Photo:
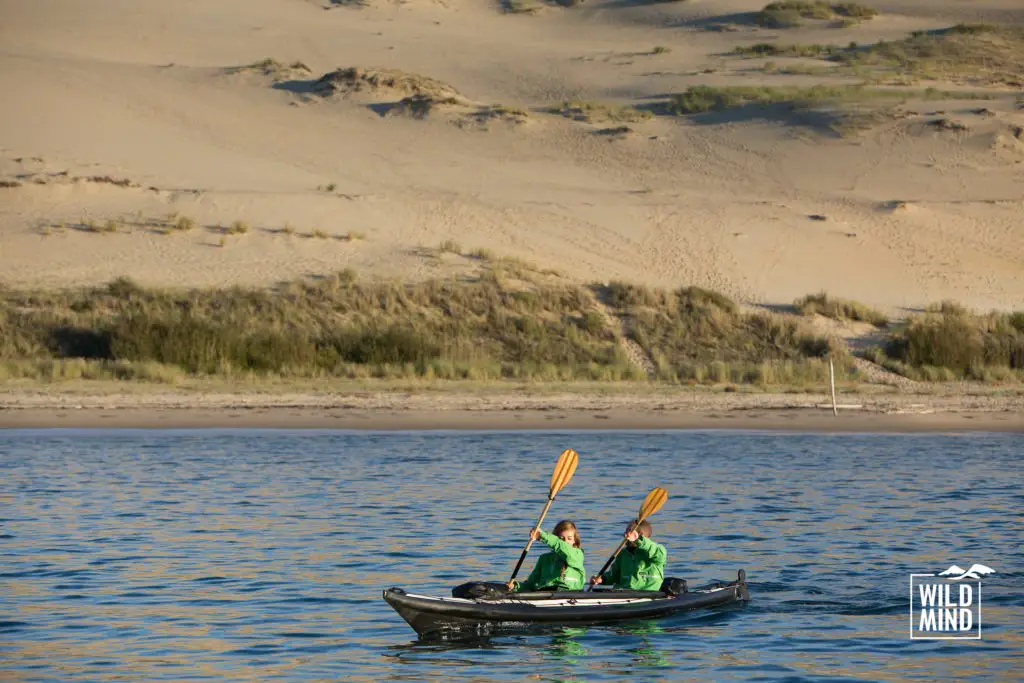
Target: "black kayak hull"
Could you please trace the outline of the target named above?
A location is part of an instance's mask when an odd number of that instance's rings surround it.
[[[422,637],[452,634],[485,635],[504,628],[537,625],[555,626],[596,624],[658,618],[681,612],[722,606],[750,600],[743,570],[735,582],[715,584],[674,595],[653,591],[616,591],[612,590],[521,593],[498,598],[469,599],[427,596],[408,593],[400,588],[393,587],[383,591],[384,600]]]

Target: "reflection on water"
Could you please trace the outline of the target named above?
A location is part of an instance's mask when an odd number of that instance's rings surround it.
[[[134,431],[0,432],[0,677],[29,680],[477,681],[756,680],[1012,680],[1024,666],[1024,569],[1021,565],[1022,470],[1018,435],[817,435],[710,432],[665,433],[369,434],[273,431]],[[567,445],[581,453],[580,469],[552,507],[551,518],[572,517],[580,526],[591,574],[618,544],[623,521],[655,484],[669,489],[670,501],[653,519],[656,538],[669,549],[669,573],[695,585],[732,578],[746,567],[751,587],[750,605],[613,625],[551,628],[460,642],[423,642],[381,599],[381,589],[394,585],[441,596],[462,581],[507,579],[546,495],[552,465]],[[985,580],[982,642],[911,641],[907,636],[907,575],[978,562],[998,572]]]

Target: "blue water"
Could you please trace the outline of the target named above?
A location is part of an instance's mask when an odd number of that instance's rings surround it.
[[[615,680],[782,681],[1024,680],[1024,562],[1021,524],[1024,441],[1016,434],[918,435],[819,435],[715,431],[643,433],[360,433],[297,431],[25,430],[0,433],[0,678],[28,681],[442,681],[611,681]],[[394,585],[441,596],[462,581],[507,579],[544,502],[552,467],[566,446],[578,450],[581,462],[573,480],[557,497],[545,527],[569,516],[579,524],[590,573],[598,569],[620,540],[621,528],[653,485],[668,488],[670,500],[652,519],[656,539],[669,547],[669,573],[699,585],[747,569],[752,601],[745,607],[682,615],[656,621],[502,636],[471,643],[423,642],[381,599],[381,589]],[[997,571],[984,579],[982,641],[922,641],[909,639],[909,574],[939,572],[954,563],[965,568],[980,562]]]

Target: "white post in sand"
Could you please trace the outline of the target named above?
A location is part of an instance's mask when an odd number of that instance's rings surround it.
[[[832,357],[830,355],[829,359],[830,367],[830,380],[832,403],[833,410],[834,416],[838,415],[837,405],[836,400],[835,387],[834,366]]]

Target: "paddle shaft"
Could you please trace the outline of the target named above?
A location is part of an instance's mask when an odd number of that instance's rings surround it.
[[[598,577],[602,575],[607,571],[623,548],[626,546],[627,541],[625,537],[616,550],[598,573]],[[636,530],[640,523],[638,522],[631,527],[631,531]]]
[[[510,581],[514,580],[518,573],[525,559],[534,540],[531,536],[518,561],[510,579]],[[553,493],[548,499],[547,503],[544,508],[537,523],[536,528],[541,528],[542,523],[552,504],[554,499]]]

